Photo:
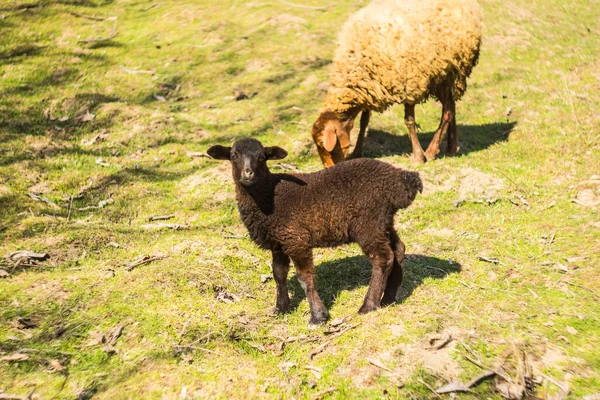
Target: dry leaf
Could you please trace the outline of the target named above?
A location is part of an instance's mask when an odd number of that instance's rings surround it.
[[[89,110],[86,110],[86,113],[78,117],[77,116],[77,121],[82,122],[87,122],[91,121],[95,118],[95,114],[90,113]]]
[[[104,167],[110,167],[110,164],[104,161],[102,161],[104,160],[100,157],[96,159],[95,163]]]
[[[0,269],[0,278],[4,278],[10,276],[10,274],[6,271],[4,269]]]
[[[316,380],[320,380],[321,378],[321,376],[322,368],[310,365],[306,365],[308,366],[305,366],[305,369],[309,370],[314,376]]]
[[[49,363],[52,368],[56,371],[59,372],[64,370],[64,368],[58,360],[49,360]]]
[[[89,334],[91,338],[87,343],[85,346],[93,346],[101,344],[105,342],[106,340],[102,332],[98,331],[90,331]]]
[[[241,301],[241,299],[236,295],[232,293],[227,292],[224,288],[219,287],[215,287],[216,292],[216,299],[224,302],[230,304],[232,303]]]
[[[107,342],[109,346],[113,346],[117,343],[116,342],[121,335],[124,327],[120,324],[110,329],[106,335],[106,342]]]

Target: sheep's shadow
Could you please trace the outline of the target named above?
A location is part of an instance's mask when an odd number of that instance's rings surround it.
[[[371,273],[371,264],[366,256],[354,256],[325,262],[316,267],[317,271],[316,285],[319,295],[327,308],[331,307],[342,291],[349,291],[369,284]],[[401,303],[410,296],[415,289],[428,277],[440,279],[450,274],[461,272],[461,265],[455,262],[451,264],[447,260],[416,254],[407,254],[404,263],[404,275],[402,285],[396,303]],[[287,283],[290,290],[290,310],[295,310],[306,296],[296,278],[292,276]]]
[[[477,125],[457,125],[459,148],[458,156],[463,155],[483,150],[498,142],[506,141],[513,130],[515,129],[517,122],[513,121],[504,123],[500,122]],[[407,133],[401,129],[396,133],[392,133],[370,128],[366,137],[363,151],[365,156],[373,158],[392,155],[412,153],[412,147],[410,139]],[[418,137],[422,147],[426,149],[434,135],[434,131],[419,133]],[[446,147],[446,137],[440,146],[440,155],[442,158]]]

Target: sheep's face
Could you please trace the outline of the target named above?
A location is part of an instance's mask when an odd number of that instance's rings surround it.
[[[249,138],[245,138],[237,141],[231,147],[227,147],[218,145],[212,146],[207,152],[212,158],[224,160],[230,160],[232,165],[232,171],[234,180],[244,186],[249,187],[254,185],[270,174],[266,161],[269,160],[276,160],[285,158],[288,154],[285,150],[277,146],[265,147],[257,140]]]
[[[313,125],[312,132],[312,136],[317,146],[317,149],[323,163],[326,168],[338,163],[344,161],[348,153],[350,145],[350,132],[353,127],[354,119],[341,120],[340,117],[330,112],[323,112]]]

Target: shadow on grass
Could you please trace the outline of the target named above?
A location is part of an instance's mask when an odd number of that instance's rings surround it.
[[[499,122],[480,125],[457,125],[459,145],[459,150],[458,155],[464,155],[483,150],[498,142],[506,141],[510,133],[514,130],[517,123],[513,122],[503,123]],[[393,134],[385,131],[373,129],[368,131],[364,147],[364,156],[373,158],[392,155],[412,153],[412,146],[408,134],[404,133]],[[420,134],[418,135],[422,148],[426,149],[434,135],[433,131]],[[440,146],[441,151],[439,157],[443,157],[446,146],[446,138]]]
[[[371,277],[371,264],[366,256],[353,256],[347,258],[325,262],[316,267],[317,271],[317,289],[322,300],[328,309],[332,306],[341,292],[368,285]],[[452,273],[459,273],[462,265],[455,263],[449,264],[447,260],[421,255],[407,254],[404,263],[404,276],[401,288],[396,303],[401,303],[410,296],[415,289],[427,278],[441,279]],[[288,283],[291,293],[291,310],[295,310],[306,296],[295,277],[290,279]]]

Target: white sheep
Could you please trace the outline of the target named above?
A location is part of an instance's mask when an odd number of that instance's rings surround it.
[[[356,118],[362,111],[359,134],[352,157],[362,156],[362,146],[371,111],[382,112],[394,103],[405,104],[405,123],[408,129],[413,149],[412,158],[415,164],[434,159],[439,152],[439,146],[445,134],[449,130],[446,154],[453,155],[457,152],[457,137],[455,115],[455,102],[462,97],[466,90],[466,81],[478,59],[482,33],[482,10],[476,0],[375,0],[366,7],[353,14],[344,25],[340,33],[328,91],[321,112],[312,129],[312,135],[324,165],[328,167],[347,158],[350,142],[350,132]],[[426,101],[430,97],[438,98],[443,107],[440,124],[427,150],[423,151],[417,137],[414,109],[416,104]]]

